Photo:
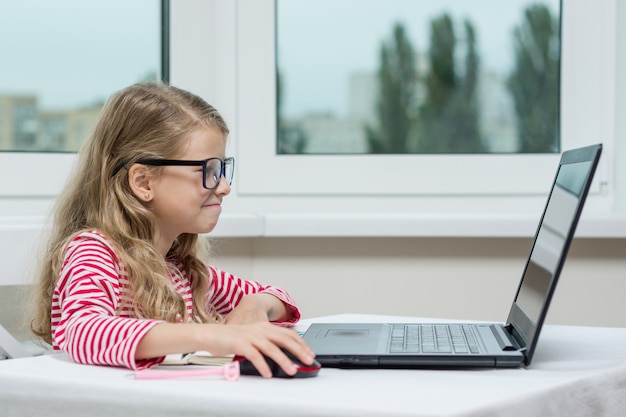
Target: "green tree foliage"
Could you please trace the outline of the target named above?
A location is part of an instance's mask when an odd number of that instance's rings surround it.
[[[415,123],[416,60],[414,50],[402,24],[396,23],[393,29],[393,34],[391,42],[383,44],[380,51],[380,67],[378,73],[379,89],[376,109],[378,118],[377,123],[366,127],[366,135],[370,153],[407,153],[411,151],[411,133]]]
[[[548,8],[544,5],[537,4],[529,7],[525,10],[523,23],[514,30],[515,67],[507,83],[514,99],[519,139],[519,153],[560,153],[559,130],[559,27],[557,19],[553,18]]]
[[[474,27],[469,21],[464,21],[464,45],[457,39],[452,19],[446,13],[431,21],[429,57],[430,69],[426,77],[426,98],[420,109],[419,153],[468,153],[485,152],[481,140],[478,120],[479,108],[476,91],[479,68],[479,59],[476,49],[476,39]],[[464,60],[456,62],[461,54],[456,52],[464,46]]]
[[[287,123],[282,112],[282,105],[283,83],[281,73],[277,70],[276,81],[276,97],[277,119],[277,154],[304,154],[307,144],[308,138],[304,130],[298,125],[291,125]]]

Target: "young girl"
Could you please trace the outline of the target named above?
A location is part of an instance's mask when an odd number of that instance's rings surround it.
[[[203,240],[198,234],[210,232],[219,220],[222,199],[230,193],[234,159],[224,157],[228,128],[219,113],[202,99],[181,89],[161,84],[144,83],[130,86],[113,95],[105,106],[93,133],[81,150],[75,174],[57,201],[52,232],[39,275],[36,315],[31,325],[32,331],[55,349],[67,352],[77,363],[109,365],[142,370],[160,363],[167,354],[206,350],[218,355],[235,354],[247,357],[265,378],[272,374],[263,355],[273,359],[291,376],[296,368],[280,348],[289,350],[304,363],[311,364],[315,355],[293,330],[270,323],[294,324],[301,316],[291,297],[284,290],[239,278],[204,264]]]

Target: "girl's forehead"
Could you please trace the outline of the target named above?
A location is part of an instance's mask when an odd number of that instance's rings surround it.
[[[190,134],[184,142],[181,158],[190,159],[204,159],[217,156],[224,156],[226,145],[226,138],[222,131],[217,127],[212,126],[208,126],[196,130]]]

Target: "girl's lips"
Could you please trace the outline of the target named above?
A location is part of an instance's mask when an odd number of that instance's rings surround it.
[[[202,205],[204,206],[221,205],[222,201],[220,200],[209,200],[211,201],[207,201]]]

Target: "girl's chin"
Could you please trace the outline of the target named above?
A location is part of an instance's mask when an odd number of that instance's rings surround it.
[[[210,233],[214,229],[217,224],[217,218],[215,221],[208,223],[204,224],[201,228],[202,229],[199,233],[203,234],[204,233]]]

